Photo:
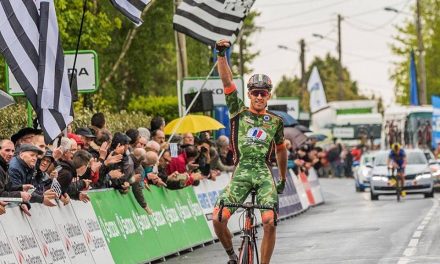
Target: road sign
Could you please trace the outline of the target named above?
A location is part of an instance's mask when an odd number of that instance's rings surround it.
[[[78,52],[76,64],[77,85],[79,93],[90,93],[95,92],[98,88],[99,84],[98,63],[98,56],[96,52],[92,50],[82,50]],[[24,94],[22,90],[14,76],[8,66],[6,66],[6,85],[8,93],[14,96],[23,96]],[[69,74],[73,73],[73,65],[74,61],[75,51],[65,51],[65,65],[68,69]]]

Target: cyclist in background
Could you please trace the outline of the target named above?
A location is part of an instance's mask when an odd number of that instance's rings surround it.
[[[401,188],[403,189],[405,177],[405,168],[407,163],[406,154],[403,148],[401,148],[400,144],[396,143],[394,143],[388,157],[387,164],[388,168],[392,170],[395,169],[397,174],[397,179],[399,180]],[[400,195],[405,196],[406,194],[403,190]]]
[[[218,71],[223,84],[226,100],[230,115],[231,129],[231,144],[234,155],[235,170],[230,183],[219,197],[213,213],[213,222],[215,231],[229,257],[229,264],[237,263],[237,256],[233,249],[232,236],[227,226],[228,218],[236,211],[232,208],[224,207],[222,211],[222,221],[220,222],[218,217],[219,209],[219,201],[223,200],[226,203],[237,203],[242,204],[252,190],[256,191],[257,204],[276,207],[278,203],[278,193],[282,193],[285,186],[287,167],[287,150],[284,143],[283,124],[282,119],[266,110],[267,102],[270,98],[272,85],[270,78],[263,74],[256,74],[251,77],[247,85],[248,89],[247,95],[250,100],[250,107],[245,107],[243,101],[239,99],[237,90],[233,80],[231,71],[224,54],[231,44],[228,40],[221,40],[216,43],[218,55]],[[274,212],[270,210],[261,210],[264,233],[261,248],[261,264],[268,264],[272,255],[276,238],[274,220]],[[280,178],[280,182],[275,185],[270,168],[270,156],[275,150]]]

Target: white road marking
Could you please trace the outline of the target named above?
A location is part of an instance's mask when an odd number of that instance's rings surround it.
[[[410,241],[408,245],[404,251],[398,262],[398,264],[406,264],[410,262],[410,260],[408,257],[414,256],[417,250],[417,246],[419,242],[419,238],[420,238],[424,229],[429,223],[431,220],[434,213],[437,209],[439,205],[439,201],[440,200],[437,199],[433,200],[433,205],[429,211],[420,224],[414,232]]]
[[[414,238],[419,238],[421,236],[422,232],[423,231],[415,231],[413,235]]]
[[[413,239],[415,238],[411,239],[408,245],[408,247],[416,247],[418,245],[419,239]]]

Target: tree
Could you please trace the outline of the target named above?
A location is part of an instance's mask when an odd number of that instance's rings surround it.
[[[440,0],[423,0],[421,7],[421,19],[423,27],[423,39],[425,50],[425,58],[427,97],[429,103],[432,95],[440,93],[440,56],[439,52],[440,48],[440,18],[437,11],[440,7]],[[391,51],[396,55],[401,58],[399,61],[395,62],[392,71],[391,78],[394,82],[397,102],[404,104],[409,104],[409,60],[411,48],[415,51],[416,63],[418,62],[417,41],[417,34],[413,18],[408,18],[400,25],[396,25],[397,34],[394,37],[394,41],[391,46]],[[415,2],[411,8],[415,11]]]
[[[325,90],[327,101],[334,101],[338,100],[339,93],[338,72],[338,62],[337,58],[333,57],[328,53],[324,59],[317,57],[316,56],[306,72],[306,76],[309,78],[314,66],[317,66]],[[281,81],[277,86],[275,90],[276,97],[300,97],[300,104],[303,110],[308,110],[309,106],[309,96],[307,92],[303,97],[301,93],[300,78],[297,76],[290,78],[283,76]],[[347,68],[343,67],[343,84],[344,100],[348,100],[365,99],[366,97],[359,94],[357,82],[352,80],[349,72]]]

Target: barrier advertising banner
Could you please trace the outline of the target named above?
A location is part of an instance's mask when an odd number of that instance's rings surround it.
[[[13,205],[13,206],[7,208],[7,213],[0,217],[0,222],[2,227],[6,234],[11,245],[15,256],[17,260],[15,263],[28,264],[39,264],[46,263],[38,244],[37,240],[34,235],[26,219],[23,214],[17,206]]]
[[[106,191],[90,192],[92,204],[105,238],[116,263],[138,263],[153,260],[191,247],[213,239],[192,187],[179,190],[168,190],[151,186],[151,191],[144,190],[145,199],[154,213],[150,216],[138,205],[132,193],[122,195],[116,191]]]
[[[288,171],[286,176],[286,185],[283,193],[279,195],[279,217],[283,217],[291,215],[301,211],[303,209],[296,189],[293,182],[292,177]],[[279,180],[279,173],[278,168],[272,168],[272,173],[276,182]]]
[[[86,203],[79,201],[71,201],[71,207],[76,218],[80,226],[83,233],[84,240],[87,244],[92,257],[96,263],[114,263],[113,259],[98,221],[92,206],[91,203]],[[82,241],[80,237],[74,236],[76,237],[72,238],[73,243]],[[76,255],[75,258],[82,259],[86,257]],[[68,224],[69,220],[63,220]],[[77,261],[72,261],[73,263]]]
[[[63,244],[62,237],[58,231],[52,218],[49,212],[49,208],[43,205],[39,204],[32,204],[32,208],[31,212],[32,216],[26,216],[37,242],[42,250],[43,256],[47,264],[65,264],[70,262],[68,255]]]
[[[5,264],[12,264],[17,263],[17,261],[15,257],[13,249],[4,230],[4,229],[1,225],[1,221],[0,223],[0,257],[1,261],[0,263]]]
[[[80,264],[87,263],[93,263],[94,261],[90,252],[83,233],[79,223],[72,208],[71,203],[65,206],[60,202],[59,206],[50,208],[48,209],[53,220],[60,235],[68,256],[72,263],[76,263]]]

